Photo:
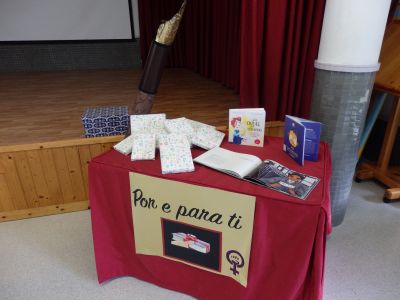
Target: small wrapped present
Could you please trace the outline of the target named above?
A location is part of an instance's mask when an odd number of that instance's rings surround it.
[[[210,252],[210,245],[208,243],[198,240],[199,241],[194,241],[194,242],[189,244],[189,248],[202,253],[206,253],[205,254]]]
[[[166,133],[164,127],[164,123],[166,119],[166,113],[161,113],[159,114],[135,115],[130,116],[130,121],[131,133],[143,133],[156,134],[156,148],[159,148],[159,135]]]
[[[159,137],[159,142],[162,174],[178,173],[191,172],[195,170],[193,163],[190,145],[186,136],[182,134],[160,134]]]
[[[134,138],[131,134],[130,136],[126,137],[126,138],[115,145],[113,147],[115,150],[125,155],[129,155],[132,151],[132,149]]]
[[[187,120],[194,130],[195,132],[200,129],[203,128],[213,129],[216,130],[216,127],[211,125],[206,124],[204,123],[189,119],[187,119]]]
[[[204,149],[209,150],[219,146],[222,142],[224,138],[225,134],[215,129],[210,128],[206,127],[201,127],[203,128],[199,128],[193,136],[191,142],[195,145]]]
[[[210,252],[210,244],[198,239],[195,235],[180,232],[176,233],[172,233],[172,239],[171,244],[177,246],[186,248],[190,249],[206,254]]]
[[[139,160],[154,160],[155,158],[156,140],[156,135],[154,134],[140,133],[134,133],[132,134],[133,138],[133,144],[132,148],[131,159],[132,161]]]
[[[129,121],[128,106],[110,106],[108,107],[97,107],[89,108],[85,110],[82,116],[82,121],[85,132],[85,136],[88,137],[111,136],[112,135],[124,135],[128,132],[129,128]]]
[[[158,134],[162,132],[163,132],[165,119],[166,119],[166,114],[162,113],[160,114],[135,115],[130,116],[131,133],[151,133]]]
[[[180,134],[184,134],[187,138],[191,146],[191,140],[194,133],[194,130],[187,118],[181,117],[183,118],[170,119],[166,120],[165,123],[165,129],[166,129],[168,133]]]

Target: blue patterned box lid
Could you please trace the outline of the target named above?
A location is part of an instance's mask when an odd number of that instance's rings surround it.
[[[114,117],[129,116],[128,111],[128,107],[126,106],[107,106],[103,107],[92,107],[85,110],[82,116],[82,119],[88,119],[105,118]]]
[[[92,137],[103,136],[116,135],[127,134],[129,127],[129,121],[128,106],[110,106],[108,107],[97,107],[89,108],[85,110],[82,116],[82,121],[85,132],[85,137]]]

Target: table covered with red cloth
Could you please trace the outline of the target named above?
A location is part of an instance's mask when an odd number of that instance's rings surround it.
[[[318,162],[306,161],[302,168],[282,151],[283,142],[281,138],[266,137],[266,144],[262,148],[230,144],[224,141],[222,147],[231,150],[256,155],[263,160],[272,159],[294,170],[320,178],[320,182],[304,201],[227,175],[197,164],[195,172],[176,174],[162,175],[159,154],[154,161],[139,161],[131,162],[129,157],[112,150],[93,159],[89,165],[89,190],[95,258],[99,283],[120,276],[132,276],[165,288],[188,294],[200,299],[318,299],[322,297],[326,235],[331,232],[329,190],[331,164],[329,148],[325,143],[321,143]],[[151,176],[239,193],[256,196],[256,201],[247,288],[241,285],[231,278],[210,272],[178,262],[155,256],[136,254],[135,248],[130,191],[129,175],[131,171]],[[200,149],[192,149],[193,158],[204,152]]]

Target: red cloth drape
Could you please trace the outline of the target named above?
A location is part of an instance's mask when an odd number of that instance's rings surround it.
[[[309,300],[322,299],[325,258],[326,235],[331,231],[330,187],[331,161],[328,144],[320,143],[318,162],[307,161],[302,168],[282,150],[282,139],[269,137],[266,141],[266,147],[250,147],[234,145],[224,140],[222,147],[232,150],[255,155],[263,159],[272,159],[280,162],[290,168],[320,178],[321,182],[315,188],[305,201],[300,200],[233,177],[200,165],[196,165],[196,172],[162,175],[159,154],[155,160],[131,162],[129,157],[112,150],[93,159],[89,165],[89,188],[94,247],[97,273],[100,283],[119,276],[132,276],[158,285],[162,287],[186,293],[198,299],[232,300],[297,299]],[[130,195],[129,171],[164,179],[254,196],[256,201],[247,288],[242,286],[230,278],[157,256],[136,254]],[[192,153],[194,158],[205,151],[193,148]]]
[[[169,58],[169,66],[190,68],[204,76],[219,81],[240,93],[241,107],[266,107],[268,120],[283,119],[285,114],[307,117],[310,110],[314,72],[314,61],[317,56],[325,4],[325,0],[207,0],[190,0],[187,5],[186,10]],[[181,5],[182,0],[138,0],[139,7],[141,55],[144,64],[151,41],[154,37],[161,20],[171,18]]]
[[[240,50],[239,41],[241,0],[192,0],[187,3],[185,12],[168,60],[168,65],[174,67],[186,67],[206,77],[219,81],[239,92],[239,68]],[[178,10],[183,0],[138,0],[139,11],[141,56],[144,65],[151,42],[155,37],[160,22],[171,18]]]
[[[282,0],[278,1],[272,0],[242,1],[241,65],[240,80],[241,107],[265,107],[267,111],[267,119],[272,120],[283,119],[285,114],[290,114],[299,116],[308,117],[311,101],[314,71],[314,61],[317,56],[325,4],[325,0]]]

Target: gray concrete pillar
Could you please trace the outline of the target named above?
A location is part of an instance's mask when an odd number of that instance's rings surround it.
[[[342,223],[347,206],[348,198],[352,185],[352,181],[357,161],[357,156],[361,133],[363,128],[367,111],[372,88],[375,76],[375,72],[365,73],[352,73],[323,70],[317,70],[314,85],[311,119],[323,123],[321,139],[329,143],[333,162],[331,184],[331,195],[332,225],[336,226]]]
[[[323,123],[321,138],[329,143],[332,156],[331,203],[332,210],[332,225],[336,226],[341,224],[344,218],[357,160],[357,154],[361,135],[364,125],[376,72],[379,68],[378,60],[391,0],[327,0],[325,12],[318,58],[315,64],[316,70],[312,100],[311,119]]]

